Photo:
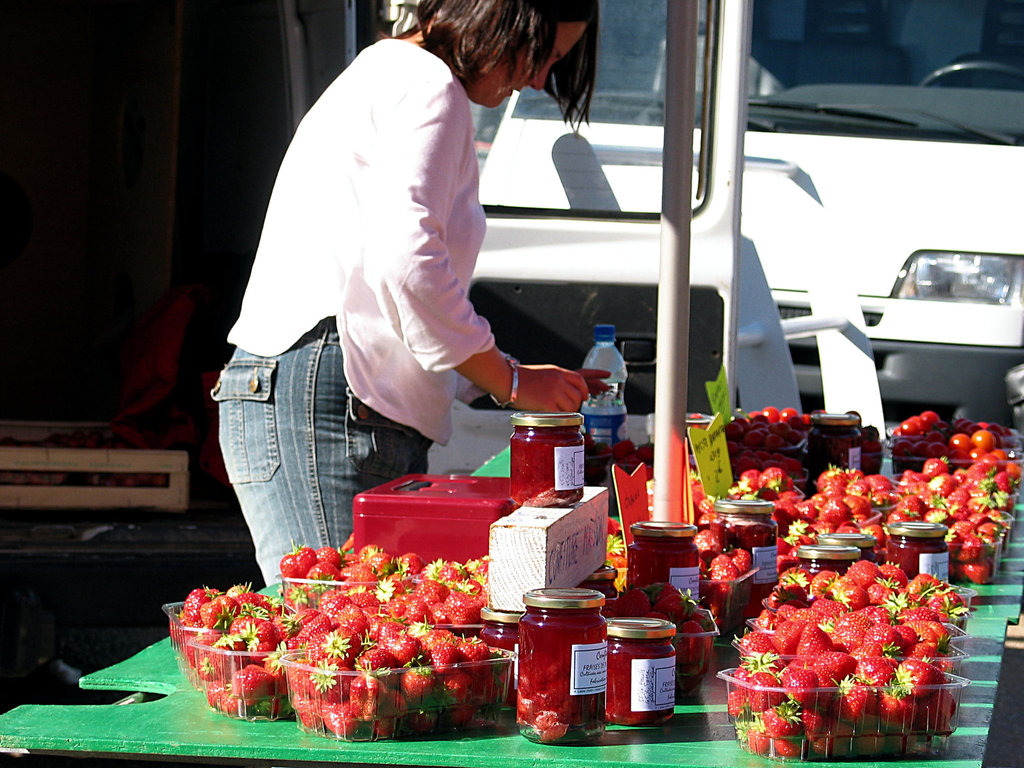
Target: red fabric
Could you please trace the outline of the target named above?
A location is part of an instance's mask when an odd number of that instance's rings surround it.
[[[118,414],[110,421],[113,433],[133,447],[153,449],[185,448],[196,449],[201,441],[200,427],[189,407],[191,395],[183,397],[182,393],[195,387],[180,387],[182,353],[189,324],[198,309],[207,303],[210,293],[204,286],[193,285],[174,288],[167,292],[147,314],[141,318],[125,345],[121,355],[122,383]]]

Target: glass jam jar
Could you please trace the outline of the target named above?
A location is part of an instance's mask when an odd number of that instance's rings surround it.
[[[805,464],[808,471],[808,484],[814,484],[821,473],[831,467],[855,469],[861,469],[861,418],[855,413],[836,414],[817,412],[810,415],[811,428],[808,434]]]
[[[493,610],[484,606],[480,612],[483,625],[480,631],[480,638],[490,647],[515,652],[517,656],[513,664],[512,684],[509,688],[505,704],[512,707],[516,707],[516,694],[518,679],[519,628],[518,624],[523,612],[507,612]]]
[[[795,553],[801,567],[813,575],[823,571],[831,571],[840,575],[845,574],[852,563],[860,559],[860,550],[853,546],[821,544],[803,544],[797,548]]]
[[[602,593],[605,597],[605,604],[602,610],[603,615],[614,615],[614,610],[618,597],[618,591],[615,585],[615,581],[618,575],[618,570],[610,565],[603,565],[577,586],[586,589],[592,589]]]
[[[514,430],[510,440],[510,487],[511,497],[517,506],[550,507],[570,506],[582,499],[584,483],[584,437],[582,432],[583,416],[578,413],[535,413],[517,412],[510,417]]]
[[[724,549],[741,548],[750,552],[753,568],[757,569],[753,576],[749,600],[744,612],[744,618],[756,617],[762,610],[762,601],[770,595],[778,581],[777,570],[777,524],[773,517],[774,505],[771,501],[756,499],[719,499],[714,502],[714,515],[709,527],[715,539],[722,542]]]
[[[945,539],[948,528],[945,524],[920,521],[906,521],[888,524],[885,528],[887,534],[886,551],[886,561],[897,565],[911,578],[921,573],[929,574],[943,581],[949,581],[949,556],[947,543]]]
[[[606,706],[606,718],[608,723],[633,726],[661,724],[672,717],[674,711],[676,683],[676,652],[672,641],[676,630],[675,624],[665,620],[645,618],[613,618],[608,621],[608,660]]]
[[[643,587],[657,583],[669,583],[678,589],[689,590],[695,599],[699,596],[699,555],[694,538],[697,532],[695,525],[680,522],[660,521],[642,521],[631,524],[630,529],[633,539],[627,550],[627,584],[629,588]]]
[[[527,591],[522,598],[526,609],[519,622],[520,661],[518,672],[517,721],[521,734],[531,741],[542,743],[594,743],[604,731],[607,672],[607,646],[606,621],[600,611],[604,603],[604,596],[595,590],[575,588],[545,588]]]
[[[877,542],[874,535],[866,533],[848,533],[838,532],[836,533],[822,533],[817,535],[817,543],[825,545],[853,546],[859,549],[859,559],[877,562],[875,550]]]

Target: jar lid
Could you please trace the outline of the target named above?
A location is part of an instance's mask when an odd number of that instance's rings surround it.
[[[634,536],[639,534],[644,536],[670,538],[692,538],[697,534],[697,526],[680,522],[666,521],[642,521],[630,524],[630,530]]]
[[[861,424],[861,418],[858,414],[852,413],[827,413],[817,412],[810,415],[810,420],[812,425],[823,426],[855,426],[859,427]]]
[[[603,606],[605,602],[605,597],[600,591],[583,588],[542,588],[527,591],[523,597],[523,603],[527,606],[531,607],[555,609],[569,609],[598,608]]]
[[[920,521],[905,521],[888,524],[885,528],[888,535],[904,536],[914,538],[937,538],[944,537],[949,529],[945,524]]]
[[[830,560],[835,561],[858,560],[861,554],[859,549],[854,546],[816,544],[814,545],[802,545],[797,548],[796,555],[799,559],[816,560]]]
[[[510,419],[512,426],[555,427],[564,427],[581,426],[584,421],[583,415],[577,412],[567,413],[521,412],[516,412],[511,415]]]
[[[603,565],[596,571],[585,579],[584,582],[597,581],[613,581],[617,578],[618,572],[615,567],[608,565]]]
[[[481,620],[497,623],[508,624],[517,624],[523,612],[499,611],[490,609],[484,606],[480,611]]]
[[[705,428],[713,424],[714,416],[700,413],[691,413],[686,415],[686,427],[696,427]]]
[[[862,548],[873,548],[876,543],[876,539],[874,535],[866,533],[848,533],[839,532],[835,533],[822,533],[817,535],[817,544],[852,546]]]
[[[608,637],[628,639],[653,639],[674,637],[676,630],[675,624],[666,620],[651,618],[636,618],[612,618],[607,621],[607,633]]]
[[[717,499],[714,503],[714,510],[716,513],[739,514],[771,515],[774,511],[774,505],[772,501],[760,499]]]

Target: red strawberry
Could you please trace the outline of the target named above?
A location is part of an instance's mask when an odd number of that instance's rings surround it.
[[[778,624],[772,637],[772,641],[778,653],[785,655],[795,655],[798,649],[802,632],[806,626],[808,626],[807,622],[796,620],[789,620]]]
[[[343,739],[350,740],[356,737],[358,728],[362,725],[359,721],[359,711],[352,703],[323,703],[320,717],[324,726],[327,730]]]
[[[780,675],[780,681],[789,697],[800,704],[805,711],[817,707],[817,694],[816,689],[823,687],[814,669],[795,664],[790,664],[783,669]]]
[[[761,714],[761,721],[766,733],[772,738],[783,739],[796,736],[802,733],[803,729],[799,714],[800,706],[796,701],[789,700],[764,710]]]
[[[716,556],[710,563],[708,567],[708,574],[711,580],[726,581],[733,581],[737,579],[742,575],[733,560],[728,555],[722,554]]]
[[[648,596],[643,589],[636,588],[629,588],[618,597],[615,606],[615,615],[621,617],[643,617],[652,611],[652,605]]]
[[[332,568],[336,571],[340,570],[343,564],[343,558],[339,550],[329,546],[323,546],[315,549],[315,554],[317,561]]]
[[[295,545],[292,551],[284,555],[279,562],[279,567],[282,577],[293,579],[305,579],[308,571],[317,561],[316,551],[311,547]]]
[[[202,624],[205,628],[227,630],[240,611],[240,606],[234,598],[226,595],[219,595],[202,604],[200,608],[200,613]]]
[[[382,639],[380,646],[394,658],[394,666],[410,666],[420,658],[422,650],[420,640],[402,631]]]
[[[255,705],[275,693],[275,678],[262,666],[258,664],[249,664],[233,674],[231,682],[231,694],[249,706]]]
[[[822,685],[828,687],[838,686],[842,680],[853,675],[857,667],[857,660],[849,654],[839,651],[828,651],[817,654],[814,658],[814,669]]]
[[[829,636],[819,627],[815,624],[806,624],[801,632],[799,641],[796,651],[797,655],[804,656],[815,657],[834,650],[834,646]]]
[[[412,709],[417,709],[429,703],[435,687],[435,671],[425,667],[413,667],[403,674],[401,682],[401,689],[408,705]]]

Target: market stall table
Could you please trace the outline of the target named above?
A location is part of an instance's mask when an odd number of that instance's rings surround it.
[[[280,765],[319,762],[424,766],[533,767],[545,760],[556,760],[560,766],[688,766],[744,768],[771,764],[739,749],[725,708],[725,685],[713,675],[716,670],[736,665],[737,657],[728,636],[717,643],[714,665],[697,696],[677,704],[674,718],[665,726],[650,728],[609,727],[598,746],[556,747],[532,744],[517,733],[512,716],[498,729],[417,739],[369,742],[341,742],[301,733],[294,721],[252,722],[233,720],[209,710],[201,693],[192,689],[178,669],[168,640],[160,641],[123,662],[81,678],[80,687],[91,690],[125,691],[127,695],[122,705],[22,705],[0,716],[0,750],[17,754],[53,754],[82,757],[132,757],[145,760]],[[980,767],[985,750],[1007,626],[1019,620],[1024,570],[1024,545],[1017,530],[1014,541],[1007,551],[995,584],[979,586],[975,610],[968,627],[970,657],[962,673],[973,681],[963,695],[958,727],[942,759],[943,768]],[[906,759],[898,762],[905,766],[937,764],[933,759]],[[893,765],[888,759],[876,765]]]

